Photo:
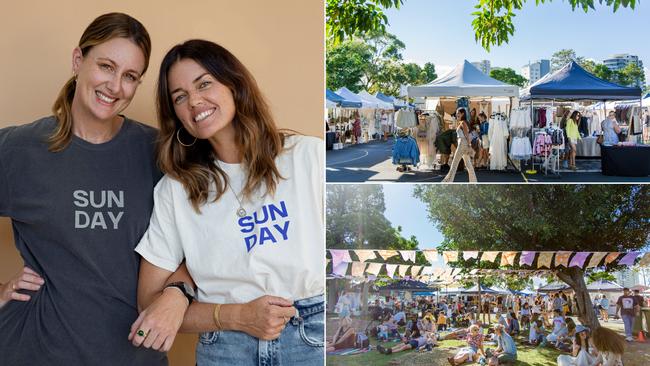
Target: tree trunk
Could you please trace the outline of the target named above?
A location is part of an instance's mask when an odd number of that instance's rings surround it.
[[[580,322],[591,329],[592,331],[600,326],[597,316],[593,310],[593,306],[584,279],[584,271],[576,267],[572,267],[557,271],[558,278],[566,283],[574,290],[577,308],[573,313],[576,313]]]
[[[339,279],[332,279],[327,281],[327,287],[326,285],[327,291],[327,311],[333,312],[337,302],[337,297],[339,285]]]
[[[364,317],[367,315],[368,311],[368,293],[370,284],[369,283],[367,279],[363,284],[363,288],[361,298],[361,306],[362,316]]]

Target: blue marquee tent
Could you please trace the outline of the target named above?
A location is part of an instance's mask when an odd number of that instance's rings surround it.
[[[361,102],[357,102],[348,100],[344,98],[332,91],[328,89],[326,89],[326,99],[332,102],[339,104],[341,107],[346,108],[361,108]]]
[[[560,69],[552,74],[548,74],[521,92],[520,96],[520,100],[540,99],[581,100],[618,100],[641,99],[641,89],[637,87],[627,87],[612,83],[599,78],[589,73],[574,61],[572,61]]]

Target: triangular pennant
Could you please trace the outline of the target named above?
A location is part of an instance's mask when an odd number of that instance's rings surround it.
[[[357,277],[362,277],[364,273],[367,263],[361,262],[353,262],[352,264],[352,268],[351,272],[352,276]]]
[[[607,254],[607,252],[593,252],[593,254],[587,266],[587,268],[593,268],[598,266],[598,265]]]
[[[347,272],[348,266],[349,263],[345,262],[340,262],[338,265],[333,267],[333,269],[332,273],[338,276],[345,276]]]
[[[398,254],[398,251],[396,250],[377,250],[378,254],[385,260]]]
[[[438,261],[438,254],[437,250],[423,250],[422,252],[424,255],[426,260],[432,265],[436,265]]]
[[[506,252],[502,252],[501,257],[501,262],[500,266],[508,266],[506,265],[513,266],[514,264],[515,258],[518,252],[510,251]]]
[[[333,265],[334,267],[338,267],[339,263],[344,262],[352,262],[348,250],[336,249],[329,249],[330,253],[332,257]]]
[[[419,273],[422,268],[422,266],[411,266],[411,276],[415,276],[419,274]]]
[[[650,266],[650,252],[646,252],[642,258],[639,263],[640,266],[644,266],[645,267]]]
[[[400,277],[405,277],[408,270],[410,266],[408,265],[400,265],[398,269],[398,274],[399,272]]]
[[[433,273],[433,267],[427,266],[425,266],[422,270],[422,275],[426,275],[431,276]]]
[[[481,257],[481,261],[494,262],[496,258],[499,253],[498,251],[486,251],[485,253],[484,251]]]
[[[554,252],[540,252],[539,254],[537,263],[538,263],[537,267],[540,268],[544,267],[551,268],[551,265],[553,257]]]
[[[531,266],[534,261],[536,255],[536,251],[522,251],[522,253],[520,257],[520,265],[524,265]]]
[[[453,263],[458,261],[458,252],[456,251],[444,251],[443,253],[443,257],[445,264],[449,263]]]
[[[605,264],[607,265],[613,262],[620,254],[620,252],[611,252],[606,256],[605,260]]]
[[[569,267],[576,267],[583,268],[585,260],[592,253],[590,252],[577,252],[571,260]]]
[[[374,250],[355,250],[354,252],[358,257],[360,262],[364,262],[371,259],[375,259],[376,257]]]
[[[399,251],[399,252],[405,262],[406,261],[415,262],[416,254],[416,252],[414,251]]]
[[[561,266],[568,267],[568,260],[572,253],[571,251],[557,251],[555,257],[555,267],[557,267]]]
[[[388,277],[393,278],[395,272],[398,266],[399,265],[391,264],[386,264],[386,268],[387,274]]]
[[[477,259],[479,254],[479,252],[477,251],[464,251],[463,253],[463,257],[465,260],[472,259]]]
[[[382,264],[380,263],[369,263],[368,266],[365,271],[366,273],[371,274],[377,276],[381,270],[382,266]]]
[[[478,273],[479,271],[479,269],[474,269],[470,271],[470,274],[474,275]]]
[[[637,252],[628,252],[624,257],[619,260],[618,265],[626,265],[630,266],[634,265],[634,263],[636,259],[639,255],[641,253]]]

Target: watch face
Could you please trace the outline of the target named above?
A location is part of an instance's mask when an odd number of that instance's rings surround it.
[[[185,283],[183,283],[183,287],[187,295],[192,296],[190,297],[195,298],[195,293],[194,289],[190,286],[189,286]]]

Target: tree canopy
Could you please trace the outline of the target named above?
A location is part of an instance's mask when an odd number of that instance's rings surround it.
[[[513,69],[509,68],[501,68],[499,69],[492,69],[490,72],[490,77],[503,82],[507,84],[514,85],[521,87],[523,87],[527,81],[527,79],[521,75],[517,74]]]

